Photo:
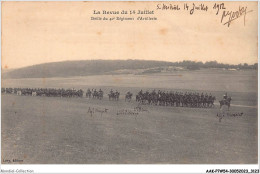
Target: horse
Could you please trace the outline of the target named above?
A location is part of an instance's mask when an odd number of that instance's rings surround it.
[[[5,88],[1,88],[1,93],[6,93],[6,89]]]
[[[219,101],[220,105],[220,110],[223,105],[227,105],[228,106],[228,110],[229,110],[232,98],[231,97],[227,97],[227,99],[222,99],[224,100]]]
[[[92,94],[90,90],[89,89],[86,93],[86,98],[91,98],[91,94]]]
[[[103,99],[103,91],[99,91],[98,95],[98,99],[101,99],[99,100]]]
[[[20,89],[18,92],[17,90],[17,95],[21,95],[20,96],[22,95],[22,91]]]
[[[97,98],[98,100],[99,96],[99,93],[96,91],[94,91],[92,95],[93,98]]]
[[[136,94],[136,102],[140,102],[141,97],[140,97],[139,93],[137,96]]]
[[[117,100],[118,102],[120,94],[119,92],[115,92],[115,100]]]
[[[76,97],[82,97],[83,95],[83,90],[79,89],[81,90],[76,91]]]
[[[125,101],[129,101],[130,102],[132,98],[132,96],[133,94],[129,92],[125,95]]]
[[[32,96],[37,96],[37,92],[32,92]]]
[[[119,97],[120,93],[118,92],[110,92],[112,93],[108,94],[109,98],[110,101],[111,99],[114,100],[118,101],[119,99]]]
[[[114,99],[115,99],[115,93],[110,93],[109,95],[108,93],[109,99],[109,100]]]
[[[216,100],[216,97],[214,96],[210,98],[208,102],[208,106],[211,107],[215,106],[214,105],[214,101]]]

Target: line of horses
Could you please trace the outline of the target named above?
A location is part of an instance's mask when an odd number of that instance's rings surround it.
[[[147,92],[149,91],[144,92],[141,90],[136,96],[135,101],[141,104],[152,105],[168,106],[185,107],[213,107],[216,97],[206,93],[204,94],[202,93],[200,94],[196,92],[190,93],[192,92],[173,92],[157,91],[153,90],[152,92]],[[59,88],[61,89],[49,88],[2,88],[1,91],[3,93],[21,95],[41,96],[54,97],[84,97],[84,91],[81,89],[78,90],[74,89],[67,89]],[[99,90],[93,89],[92,90],[88,89],[86,92],[86,98],[90,98],[102,100],[104,93],[100,88]],[[110,100],[118,101],[119,99],[120,93],[117,91],[114,92],[111,88],[111,90],[108,94],[109,101]],[[220,105],[220,109],[224,105],[230,106],[231,101],[231,97],[226,97],[219,101]],[[131,102],[133,94],[134,93],[128,92],[125,95],[125,101]]]
[[[80,90],[70,89],[65,89],[45,88],[1,88],[1,92],[3,93],[10,94],[22,95],[29,96],[39,96],[56,97],[83,97],[83,90],[79,89]]]
[[[38,96],[57,97],[83,97],[84,95],[84,91],[81,89],[78,90],[74,89],[67,89],[59,88],[61,89],[49,88],[1,88],[1,92],[3,93],[10,94],[22,95],[29,96]],[[91,89],[93,90],[88,89],[85,96],[87,97],[85,98],[90,98],[99,99],[99,100],[103,99],[104,92],[100,89],[98,92],[96,89]],[[116,91],[114,92],[111,90],[109,94],[108,93],[109,100],[114,100],[118,101],[119,99],[120,93]]]
[[[178,92],[170,92],[160,91],[160,89],[157,93],[155,90],[151,92],[145,91],[147,92],[142,92],[142,89],[136,96],[136,101],[142,103],[142,104],[155,105],[167,106],[186,107],[212,107],[214,106],[214,102],[216,99],[216,97],[209,94],[209,95],[201,93],[202,94],[197,93],[185,92],[186,93]]]
[[[103,99],[103,96],[104,92],[100,89],[98,92],[95,88],[95,90],[92,89],[92,92],[89,88],[86,93],[86,98],[95,98],[100,100]]]
[[[104,93],[101,89],[98,91],[95,89],[89,90],[91,89],[87,89],[86,96],[86,98],[92,98],[101,99],[99,100],[103,99],[103,95]],[[108,95],[109,99],[109,100],[113,100],[118,101],[119,99],[120,93],[116,91],[114,93],[112,89]]]

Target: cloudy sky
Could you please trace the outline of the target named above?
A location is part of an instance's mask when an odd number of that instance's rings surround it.
[[[258,51],[257,32],[258,19],[257,18],[257,2],[225,2],[225,9],[231,11],[236,11],[243,7],[247,7],[247,12],[253,11],[233,21],[229,27],[221,23],[222,9],[217,16],[213,8],[214,2],[203,3],[209,7],[208,11],[195,11],[193,15],[183,9],[184,2],[171,2],[172,5],[179,5],[181,11],[167,10],[156,10],[158,4],[162,5],[164,2],[2,2],[2,68],[18,68],[36,64],[69,60],[110,59],[136,59],[178,61],[186,60],[205,61],[217,60],[219,62],[234,64],[243,63],[256,63]],[[106,10],[115,11],[128,10],[154,10],[155,15],[94,15],[93,10],[99,11]],[[157,21],[108,21],[90,20],[91,17],[105,17],[111,17],[117,16],[128,17],[148,16],[157,18]],[[190,8],[194,2],[188,2]],[[166,6],[171,3],[165,2]],[[196,5],[201,4],[196,1]]]

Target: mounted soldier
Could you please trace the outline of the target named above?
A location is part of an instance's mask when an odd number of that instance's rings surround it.
[[[119,100],[119,96],[120,94],[116,89],[115,96],[115,100]]]
[[[88,88],[86,93],[86,97],[89,98],[91,98],[91,93],[92,93],[90,89]]]
[[[112,89],[110,91],[111,96],[112,94],[113,96],[113,92],[114,93]]]
[[[98,98],[101,100],[103,97],[103,92],[100,88],[98,95]]]
[[[223,100],[227,100],[227,91],[223,96]]]
[[[132,96],[133,94],[129,91],[128,91],[125,96],[125,101],[131,101]]]
[[[228,106],[228,110],[229,110],[232,98],[229,96],[228,98],[227,93],[227,91],[223,96],[223,100],[219,101],[220,105],[220,109],[221,109],[223,105],[227,105]]]
[[[94,89],[92,97],[94,98],[98,98],[98,93],[96,89]]]

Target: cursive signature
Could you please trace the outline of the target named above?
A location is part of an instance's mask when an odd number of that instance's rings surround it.
[[[224,10],[222,14],[221,20],[221,24],[222,22],[224,26],[225,25],[227,24],[228,28],[231,24],[231,22],[243,16],[244,16],[244,24],[245,26],[245,22],[247,13],[251,12],[254,10],[247,11],[247,7],[240,7],[239,5],[239,9],[236,11],[226,11]]]

